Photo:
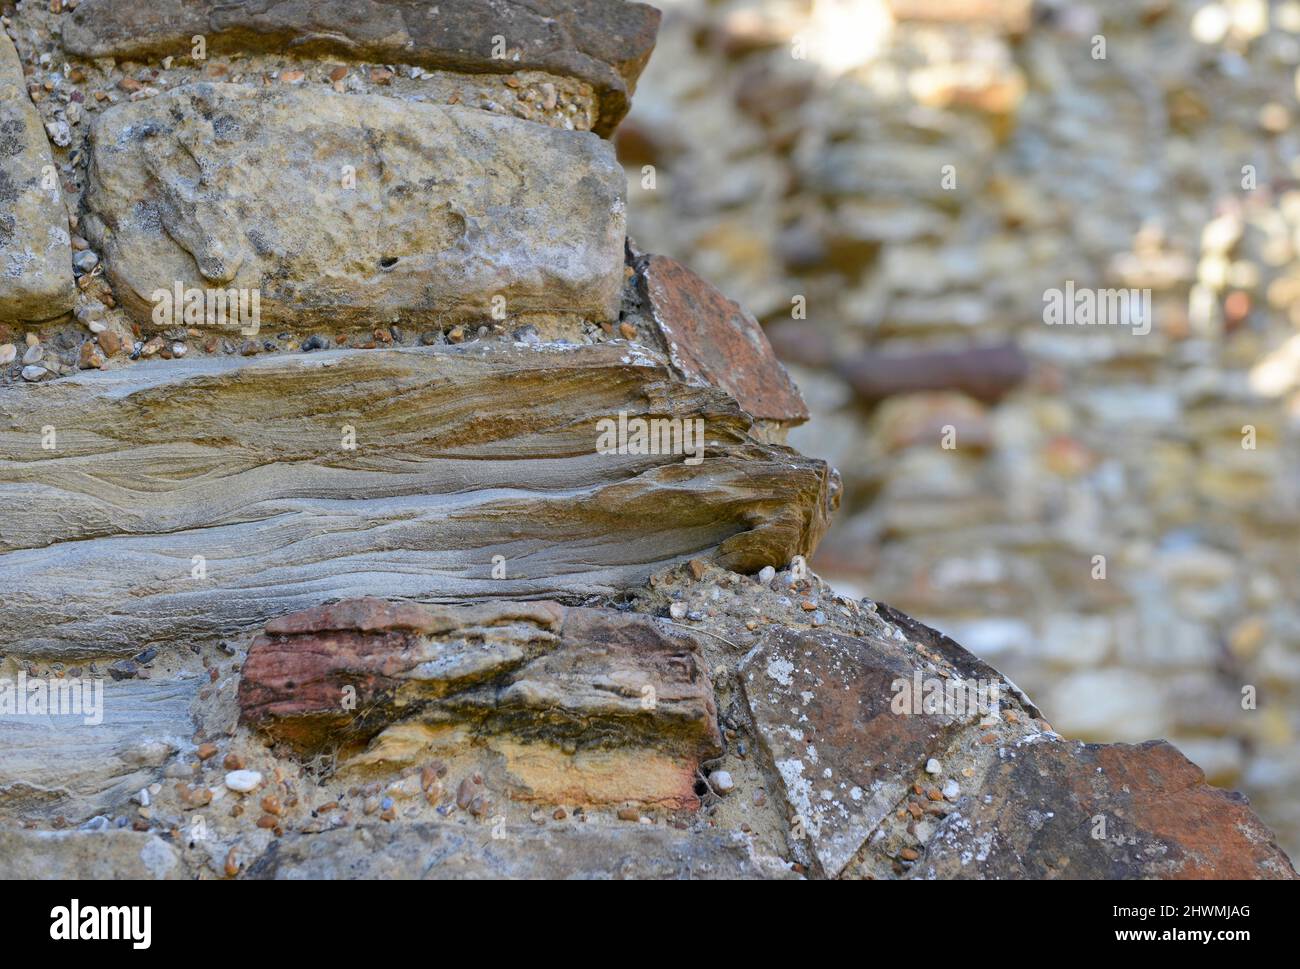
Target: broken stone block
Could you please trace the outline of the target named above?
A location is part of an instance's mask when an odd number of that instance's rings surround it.
[[[11,39],[0,33],[0,322],[41,322],[61,316],[72,310],[75,294],[70,240],[58,173],[41,119],[28,96],[21,64]]]
[[[399,717],[413,715],[438,699],[520,667],[558,644],[564,609],[554,603],[491,603],[473,607],[432,607],[361,598],[294,614],[267,624],[265,633],[254,640],[240,681],[239,696],[242,720],[304,750],[314,750],[336,739],[368,740]]]
[[[623,282],[624,176],[608,143],[587,132],[569,132],[467,108],[321,91],[203,83],[108,109],[94,127],[85,231],[102,255],[118,301],[142,323],[169,304],[174,315],[162,325],[229,326],[228,334],[251,329],[229,309],[215,324],[189,292],[248,292],[246,315],[254,314],[252,331],[408,321],[440,324],[559,318],[615,320]]]
[[[899,681],[909,686],[920,668],[901,642],[890,638],[858,639],[830,631],[799,632],[778,628],[769,631],[738,667],[745,697],[759,736],[783,786],[796,830],[805,833],[818,868],[829,877],[837,877],[880,823],[904,797],[915,769],[937,751],[959,721],[952,715],[914,710],[903,716],[891,710]]]
[[[479,730],[512,734],[526,740],[545,740],[570,748],[644,746],[698,760],[722,753],[713,688],[702,662],[699,640],[690,633],[643,616],[627,615],[608,610],[565,608],[557,646],[494,682],[446,697],[437,705],[441,714],[456,719],[475,717]]]
[[[243,721],[305,753],[363,744],[392,727],[425,725],[430,739],[457,727],[467,746],[482,742],[505,758],[515,797],[579,803],[606,803],[634,800],[693,807],[698,763],[723,751],[712,687],[692,634],[644,617],[605,610],[566,608],[550,602],[484,604],[465,607],[424,607],[372,599],[347,601],[273,621],[253,643],[240,680],[239,701]],[[640,777],[633,784],[620,774]]]
[[[867,351],[840,363],[836,368],[864,403],[873,404],[892,396],[914,393],[951,390],[959,391],[984,402],[996,402],[1023,383],[1029,373],[1029,360],[1014,342],[996,345],[911,353],[879,353]]]
[[[1151,741],[1137,745],[1101,745],[1057,740],[1021,743],[1004,751],[980,783],[937,828],[910,877],[949,879],[1293,879],[1297,875],[1287,856],[1241,794],[1208,786],[1203,772],[1166,741]]]
[[[792,848],[799,854],[804,841],[815,872],[825,877],[999,878],[1296,878],[1290,861],[1241,795],[1209,787],[1202,772],[1170,745],[1159,740],[1135,746],[1070,743],[1054,733],[1017,687],[943,635],[882,604],[877,604],[878,629],[860,637],[829,630],[771,629],[738,666],[748,708],[789,810]]]
[[[206,0],[156,0],[147,4],[120,3],[115,0],[84,0],[63,20],[62,39],[67,51],[89,58],[111,57],[141,60],[191,54],[193,36],[202,35],[209,53],[291,52],[300,57],[329,55],[477,74],[535,70],[574,77],[593,85],[602,103],[598,132],[609,135],[628,110],[637,79],[652,52],[661,14],[649,5],[612,0],[539,0],[530,3],[469,0],[439,6],[400,0],[336,0],[324,3],[307,0],[240,0],[215,6]]]
[[[755,418],[786,424],[798,424],[807,420],[809,414],[799,391],[774,354],[765,334],[755,318],[684,266],[666,257],[651,254],[638,260],[648,312],[661,333],[673,365],[688,378],[724,388]]]

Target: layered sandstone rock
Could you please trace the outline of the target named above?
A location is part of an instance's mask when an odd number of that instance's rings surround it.
[[[24,326],[26,369],[0,379],[0,589],[0,875],[15,877],[294,878],[473,877],[1295,877],[1287,858],[1241,799],[1212,790],[1170,747],[1079,747],[1059,738],[1020,689],[952,641],[882,604],[839,595],[806,568],[840,496],[836,472],[783,443],[808,410],[753,317],[680,264],[625,247],[620,176],[602,135],[616,124],[653,41],[655,11],[605,0],[531,3],[164,3],[147,7],[85,0],[72,11],[26,4],[17,22],[39,109],[54,114],[59,172],[75,204],[78,325]],[[206,319],[154,320],[152,289],[257,289],[268,329],[239,335]],[[102,717],[69,716],[48,699],[84,682],[103,685]],[[36,49],[47,42],[76,63],[62,77]],[[45,690],[40,710],[15,702],[19,681]],[[218,63],[203,63],[190,35],[200,35]],[[994,385],[1019,380],[1015,359]]]
[[[721,390],[684,382],[647,350],[609,343],[585,347],[437,347],[379,351],[335,350],[306,355],[199,359],[84,373],[41,385],[6,388],[0,491],[16,512],[0,520],[0,576],[9,617],[0,641],[23,654],[67,658],[137,652],[144,644],[212,641],[330,598],[366,595],[446,600],[474,596],[601,595],[639,582],[668,561],[705,552],[743,571],[810,552],[824,532],[836,494],[827,466],[755,436],[751,419]],[[702,462],[682,453],[598,453],[601,420],[615,421],[702,421]],[[57,448],[46,448],[46,427],[57,428]]]
[[[358,878],[574,877],[881,878],[1295,878],[1290,862],[1241,796],[1217,790],[1169,744],[1086,746],[1060,738],[1014,684],[946,638],[882,604],[845,599],[807,573],[783,571],[765,581],[696,562],[660,572],[618,609],[514,601],[431,608],[376,599],[345,600],[274,620],[229,662],[211,658],[210,686],[189,699],[193,739],[178,738],[159,758],[132,760],[141,795],[127,801],[125,776],[104,783],[142,734],[119,737],[109,725],[80,728],[109,754],[93,799],[5,800],[4,810],[36,830],[3,831],[6,875],[56,875],[70,865],[143,877]],[[144,685],[128,679],[108,686],[111,703],[145,696]],[[170,711],[154,733],[185,733]],[[131,832],[114,830],[113,816],[134,815]],[[0,770],[17,764],[6,744]]]
[[[52,716],[49,698],[39,711],[34,706],[29,686],[27,710],[18,706],[17,693],[25,681],[9,677],[10,695],[0,699],[0,745],[4,751],[0,781],[0,813],[16,819],[51,821],[59,816],[84,819],[109,813],[155,781],[165,764],[177,754],[192,747],[193,723],[191,709],[200,688],[198,675],[173,679],[114,681],[80,694],[80,714]]]

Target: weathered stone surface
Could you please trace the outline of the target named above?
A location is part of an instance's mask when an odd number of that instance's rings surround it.
[[[1209,787],[1202,772],[1166,742],[1135,746],[1068,743],[1050,730],[1021,691],[950,640],[884,605],[878,607],[880,632],[858,637],[832,631],[773,629],[738,665],[748,707],[790,809],[793,846],[806,837],[816,872],[824,876],[941,878],[1295,878],[1289,861],[1241,795]],[[974,705],[955,686],[984,687],[983,699]],[[1105,838],[1091,836],[1103,816]]]
[[[557,603],[493,603],[468,607],[427,607],[364,597],[310,610],[268,623],[265,632],[254,640],[242,672],[239,691],[242,720],[307,750],[344,737],[367,740],[398,717],[417,714],[434,701],[519,668],[557,644],[564,611]],[[355,691],[355,713],[340,703],[347,687]]]
[[[0,390],[0,494],[9,512],[0,519],[0,581],[7,609],[0,640],[31,655],[131,654],[152,643],[188,642],[233,634],[326,600],[367,595],[431,601],[482,595],[509,598],[603,594],[640,583],[659,566],[703,552],[743,572],[809,552],[826,527],[832,500],[828,467],[752,437],[749,418],[719,391],[689,385],[622,344],[543,349],[483,345],[384,351],[343,350],[264,358],[231,357],[158,362],[118,371],[84,371],[55,382]],[[702,464],[686,464],[682,455],[597,454],[599,419],[620,414],[703,419],[707,441]],[[42,427],[58,427],[58,449],[42,447]],[[493,578],[493,555],[504,557],[505,578]]]
[[[755,318],[687,268],[667,257],[652,255],[638,260],[649,312],[662,334],[674,366],[685,375],[728,390],[746,411],[758,419],[797,424],[807,420],[808,411],[797,388],[775,356],[765,335]]]
[[[797,632],[777,627],[737,667],[755,726],[782,784],[797,825],[807,834],[818,867],[829,877],[837,876],[904,795],[916,769],[941,745],[960,720],[945,713],[900,715],[891,710],[897,681],[910,685],[919,667],[897,640],[886,638],[860,639],[829,631]]]
[[[262,324],[267,330],[356,323],[492,321],[496,296],[511,319],[559,316],[605,321],[616,318],[623,278],[624,176],[610,145],[590,133],[564,131],[461,107],[402,102],[382,97],[226,84],[197,84],[104,111],[94,131],[85,231],[102,253],[117,299],[142,322],[151,319],[156,289],[258,289]]]
[[[600,132],[608,135],[627,112],[637,79],[653,49],[660,17],[655,7],[621,0],[505,0],[458,0],[436,4],[423,0],[248,0],[217,4],[206,0],[156,0],[147,4],[126,4],[110,0],[84,0],[64,21],[62,36],[67,51],[86,57],[184,56],[190,52],[192,35],[204,35],[210,52],[289,52],[302,56],[326,54],[474,73],[507,73],[518,70],[541,70],[590,82],[601,98]],[[505,57],[494,56],[497,36],[504,38]]]
[[[695,775],[700,760],[722,753],[713,689],[692,635],[642,616],[590,609],[567,609],[555,603],[489,603],[465,607],[421,607],[362,598],[308,611],[274,622],[252,643],[238,691],[242,720],[307,752],[362,743],[401,723],[460,727],[469,738],[492,738],[491,747],[507,756],[519,796],[563,795],[567,803],[634,799],[693,806]],[[627,770],[652,775],[651,762],[660,761],[659,776],[642,788],[610,780],[611,756]]]
[[[72,831],[32,831],[0,827],[0,879],[45,880],[173,880],[187,878],[186,869],[178,850],[156,834],[114,829],[94,832]]]
[[[46,133],[38,113],[27,94],[21,63],[10,38],[0,33],[0,322],[34,322],[52,319],[71,311],[75,293],[67,217]]]
[[[570,608],[564,611],[559,643],[532,661],[491,683],[446,698],[438,704],[450,717],[476,717],[483,731],[508,732],[525,740],[545,740],[587,748],[644,746],[698,760],[722,752],[712,685],[702,662],[698,637],[647,617],[606,610]]]
[[[501,837],[485,839],[479,833],[449,825],[417,824],[408,826],[344,830],[276,842],[250,867],[248,877],[259,879],[621,879],[739,879],[797,877],[773,859],[755,858],[742,840],[718,834],[690,834],[638,825],[614,828],[585,825],[556,830],[539,829],[534,826],[504,826]]]
[[[910,876],[922,878],[1039,879],[1296,879],[1291,863],[1243,795],[1207,786],[1203,772],[1166,741],[1153,741],[1134,746],[1039,741],[1019,744],[1005,752],[977,789],[942,822]]]
[[[1300,630],[1300,434],[1292,403],[1300,383],[1300,341],[1291,309],[1300,290],[1300,248],[1275,245],[1271,227],[1294,238],[1300,215],[1275,193],[1237,189],[1267,180],[1256,159],[1297,129],[1293,88],[1300,55],[1279,15],[1241,25],[1198,0],[1095,4],[989,0],[889,0],[885,3],[724,4],[685,0],[666,19],[632,111],[617,136],[633,135],[626,161],[659,166],[658,191],[631,190],[629,232],[646,250],[670,253],[755,311],[814,414],[790,441],[840,467],[846,506],[812,564],[834,584],[893,603],[950,631],[966,646],[1015,673],[1067,735],[1098,741],[1169,738],[1219,786],[1241,789],[1293,858],[1300,858],[1300,679],[1296,630]],[[900,451],[838,366],[867,351],[888,360],[971,343],[1016,343],[1034,363],[1030,377],[985,412],[983,441],[946,419]],[[1078,287],[1152,289],[1152,332],[1142,337],[1121,326],[1045,327],[1043,295],[1070,280]],[[1076,50],[1098,36],[1144,70],[1131,86]],[[1243,52],[1251,70],[1191,80],[1200,61]],[[739,55],[724,42],[736,25],[772,39]],[[864,75],[891,77],[898,98],[873,98]],[[1090,578],[1087,559],[1104,552],[1110,568],[1105,582]],[[1227,190],[1207,189],[1205,171],[1236,173]],[[1241,710],[1242,685],[1260,686],[1259,710]],[[793,294],[808,295],[808,320],[788,319]],[[789,57],[790,37],[809,39],[808,61]],[[945,423],[957,427],[957,451],[937,447]],[[863,30],[885,8],[896,18],[889,29]],[[1257,429],[1259,449],[1242,454],[1245,424]],[[814,85],[818,61],[836,79]],[[1184,354],[1196,355],[1194,389]],[[1253,56],[1280,43],[1284,56]]]
[[[0,713],[0,814],[17,820],[48,819],[61,816],[75,823],[113,810],[127,798],[158,779],[163,764],[176,753],[192,747],[193,724],[189,710],[200,685],[196,678],[176,680],[102,680],[102,704],[93,723],[78,714],[44,715]]]
[[[1003,693],[1011,695],[1019,705],[1030,717],[1041,720],[1044,716],[1031,698],[1005,675],[946,635],[885,603],[875,602],[876,614],[903,635],[905,641],[913,645],[924,659],[947,667],[964,680],[999,682],[1003,685]]]
[[[0,724],[0,764],[17,776],[0,800],[0,825],[63,826],[51,813],[100,811],[107,835],[0,831],[5,871],[251,877],[739,875],[890,878],[1082,874],[1157,877],[1293,874],[1252,814],[1165,749],[1086,748],[1061,741],[1022,694],[946,637],[882,605],[838,594],[795,560],[819,538],[836,489],[827,469],[772,444],[803,411],[769,404],[780,382],[753,322],[694,278],[634,257],[618,318],[515,329],[513,318],[474,348],[317,353],[328,346],[414,343],[404,319],[454,315],[405,280],[395,302],[354,263],[369,260],[315,225],[270,240],[253,211],[286,176],[251,176],[229,219],[206,193],[230,161],[271,171],[286,157],[313,214],[333,216],[305,159],[334,148],[315,108],[293,115],[263,90],[248,101],[279,105],[274,138],[231,136],[242,116],[211,109],[232,90],[183,86],[228,70],[296,91],[357,92],[350,108],[442,103],[545,99],[537,120],[590,124],[590,87],[572,77],[371,71],[285,57],[343,50],[397,4],[333,37],[300,33],[353,15],[346,8],[271,2],[203,7],[220,49],[264,52],[208,68],[173,49],[147,63],[64,60],[48,28],[76,25],[53,4],[23,4],[8,25],[36,53],[26,85],[69,154],[64,185],[87,183],[81,133],[105,113],[140,119],[104,167],[139,161],[156,188],[127,175],[180,246],[166,256],[209,282],[261,259],[282,327],[319,326],[308,341],[272,332],[233,355],[216,336],[132,328],[103,278],[89,278],[79,323],[143,359],[130,366],[105,343],[107,373],[74,374],[86,335],[48,324],[26,342],[0,324],[5,385],[0,400],[0,587],[6,591],[0,668],[63,673],[65,655],[132,685],[142,676],[202,687],[186,706],[106,737],[96,768],[66,764],[67,738],[25,722]],[[825,85],[760,69],[721,91],[745,116],[707,143],[726,159],[676,196],[675,226],[720,206],[724,215],[691,243],[711,249],[710,272],[743,263],[745,296],[768,319],[805,291],[827,338],[800,359],[824,368],[903,335],[907,354],[956,343],[971,326],[1014,327],[1054,264],[1105,251],[1110,235],[1135,251],[1111,269],[1148,272],[1154,239],[1106,218],[1059,228],[1071,201],[986,165],[1015,122],[1021,68],[987,25],[998,9],[977,3],[956,47],[995,62],[953,72],[930,48],[947,45],[943,25],[901,26],[870,52],[825,42],[858,14],[816,8],[818,72],[863,55],[898,73],[902,117],[853,118],[860,71]],[[1034,462],[1034,438],[1070,435],[1081,418],[1059,403],[995,414],[968,398],[1003,376],[957,367],[959,394],[910,394],[876,413],[864,489],[902,506],[865,523],[855,555],[900,531],[904,516],[944,533],[941,498],[979,489],[965,470],[1003,436]],[[994,607],[979,643],[1030,642],[1036,635],[1008,571],[952,534],[935,554],[884,560],[876,570],[968,617]],[[400,132],[403,183],[361,201],[342,226],[350,237],[417,209],[425,224],[406,237],[421,258],[438,248],[446,210],[411,203],[437,191],[425,128],[389,111],[369,130],[381,161]],[[1231,633],[1232,659],[1275,654],[1286,587],[1251,583],[1249,600],[1271,618],[1252,628],[1221,617],[1232,562],[1181,562],[1199,581],[1155,593]],[[1088,400],[1123,424],[1185,409],[1232,447],[1247,411],[1206,414],[1215,381],[1202,374],[1180,406],[1125,387],[1164,344],[1143,342]],[[1206,232],[1200,271],[1233,266],[1223,312],[1241,359],[1254,357],[1252,300],[1286,290],[1242,269],[1256,245],[1242,224]],[[706,455],[598,453],[597,420],[616,415],[706,419]],[[1079,589],[1078,536],[1095,533],[1095,508],[1076,515],[1062,480],[1039,492],[1026,480],[1027,501],[1011,501],[1020,549],[1050,537],[1049,519],[1069,517],[1070,588]],[[686,45],[789,60],[778,21],[717,7],[734,28],[697,30]],[[1007,690],[988,710],[894,706],[917,676],[939,687],[991,679]],[[884,365],[856,396],[842,372],[814,385],[850,425],[857,398],[928,388]],[[77,202],[93,247],[78,246],[77,271],[121,259],[96,208]],[[1081,479],[1091,460],[1083,443],[1055,440],[1042,455],[1053,476]],[[1035,384],[1056,389],[1078,379],[1039,329]],[[139,736],[175,719],[198,749],[151,745],[141,761]],[[1093,592],[1045,628],[1078,621],[1103,655]],[[938,456],[932,430],[959,416],[963,454]],[[1052,157],[1081,148],[1066,119],[1039,147]],[[929,202],[854,199],[861,186],[899,188]],[[420,345],[461,341],[477,327],[418,329]],[[1176,323],[1189,350],[1217,331],[1203,318]],[[1252,105],[1245,116],[1280,134],[1286,111]],[[960,188],[934,183],[944,155],[961,162]],[[1068,10],[1054,33],[1087,36],[1086,14]],[[797,111],[815,91],[830,100],[810,127]],[[704,102],[716,92],[685,71],[680,88]],[[691,155],[690,139],[660,139],[662,158]],[[1173,92],[1173,127],[1187,129],[1186,91]],[[465,241],[476,259],[498,259],[499,242]],[[1114,843],[1074,846],[1102,820]],[[771,204],[757,221],[740,215],[747,194]],[[315,304],[283,268],[289,263],[320,291]],[[1165,541],[1138,573],[1168,570]],[[267,632],[244,657],[245,634],[268,619]],[[168,782],[125,796],[158,767]],[[986,529],[997,508],[963,512]],[[1155,653],[1140,631],[1121,647]],[[520,152],[520,184],[540,168]],[[902,37],[907,59],[885,52]]]

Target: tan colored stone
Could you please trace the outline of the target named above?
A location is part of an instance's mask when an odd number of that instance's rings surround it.
[[[109,109],[96,122],[84,231],[101,252],[119,303],[143,324],[152,321],[158,290],[171,296],[177,286],[202,291],[245,290],[248,311],[255,292],[261,327],[280,329],[396,321],[443,323],[490,320],[500,299],[511,318],[617,319],[623,277],[624,177],[610,145],[588,132],[569,132],[475,110],[300,88],[204,83]],[[251,327],[231,315],[207,324],[202,311],[185,325],[225,325],[255,337]]]
[[[70,313],[75,296],[67,218],[57,172],[41,118],[26,92],[20,60],[10,38],[0,32],[0,322],[39,322]]]

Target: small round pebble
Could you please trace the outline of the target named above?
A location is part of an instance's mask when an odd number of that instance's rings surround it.
[[[942,789],[942,793],[945,800],[954,801],[960,796],[960,786],[955,780],[949,779]]]
[[[936,775],[942,772],[942,767],[939,761],[934,758],[930,758],[927,762],[925,768],[926,772],[933,775]]]
[[[226,774],[224,781],[225,785],[228,789],[236,792],[245,793],[255,790],[262,782],[263,778],[260,772],[249,770],[236,770]]]
[[[770,583],[775,578],[776,572],[775,568],[769,565],[762,568],[759,572],[757,576],[759,583],[766,585]]]
[[[712,773],[709,777],[710,783],[714,790],[721,794],[726,794],[734,790],[735,784],[733,779],[729,772],[724,770],[720,770]]]

